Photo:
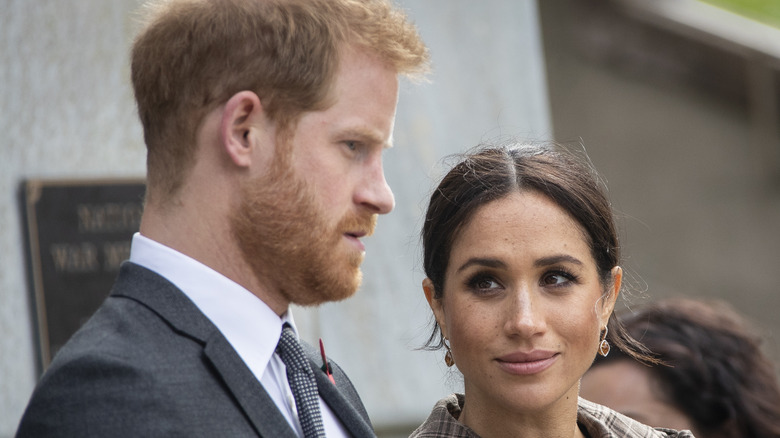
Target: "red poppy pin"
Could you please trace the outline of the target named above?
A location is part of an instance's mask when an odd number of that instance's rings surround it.
[[[335,385],[335,380],[331,372],[329,364],[327,360],[322,339],[319,339],[320,350],[323,362],[322,368],[321,366],[322,371],[326,373],[330,381]]]

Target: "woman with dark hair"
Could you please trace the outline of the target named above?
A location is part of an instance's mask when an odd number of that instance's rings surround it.
[[[434,330],[426,346],[431,349],[444,348],[447,366],[456,365],[463,376],[464,394],[455,394],[438,402],[426,422],[413,432],[411,437],[692,437],[691,433],[651,428],[604,407],[578,398],[580,379],[598,354],[607,355],[611,344],[642,360],[653,360],[613,322],[612,311],[621,288],[622,271],[619,265],[619,246],[611,208],[599,178],[587,160],[556,146],[512,145],[482,148],[468,155],[447,174],[431,196],[422,232],[425,278],[422,288],[435,317]]]
[[[623,315],[619,319],[630,334],[641,341],[664,364],[649,367],[639,363],[618,350],[608,357],[598,359],[582,380],[582,397],[601,403],[644,422],[657,426],[691,428],[699,437],[716,438],[780,438],[780,391],[774,365],[761,350],[761,340],[734,309],[722,301],[706,301],[679,298],[660,301]]]

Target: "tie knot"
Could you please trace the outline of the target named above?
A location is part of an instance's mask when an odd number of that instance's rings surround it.
[[[294,372],[303,372],[309,375],[310,369],[308,363],[295,333],[290,325],[284,324],[282,332],[276,350],[287,368]]]
[[[286,372],[290,386],[294,396],[299,419],[305,438],[320,438],[325,436],[319,408],[319,397],[314,374],[291,326],[284,324],[277,348],[277,352],[287,368]]]

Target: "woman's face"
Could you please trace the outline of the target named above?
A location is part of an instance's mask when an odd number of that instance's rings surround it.
[[[596,356],[601,331],[606,325],[620,287],[620,268],[613,269],[613,283],[608,290],[600,283],[596,266],[582,229],[574,219],[547,197],[535,192],[514,193],[482,206],[454,241],[445,278],[443,296],[440,300],[434,299],[431,280],[424,281],[424,290],[443,333],[449,340],[455,362],[464,377],[467,407],[471,405],[513,412],[530,412],[553,407],[560,403],[577,403],[579,381]]]

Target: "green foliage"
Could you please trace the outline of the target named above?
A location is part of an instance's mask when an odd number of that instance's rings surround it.
[[[757,21],[780,28],[780,0],[700,0],[706,3],[710,4]]]

